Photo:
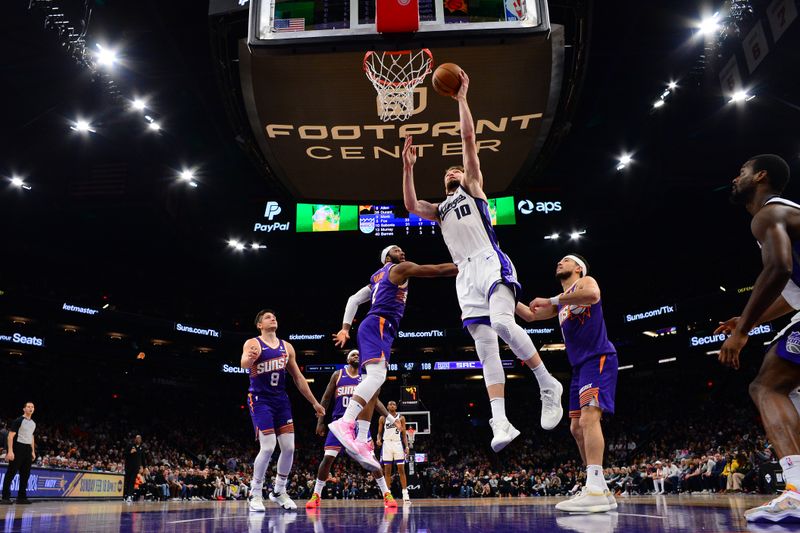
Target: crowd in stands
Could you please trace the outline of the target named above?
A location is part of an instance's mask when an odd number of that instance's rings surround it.
[[[744,415],[729,418],[711,417],[702,409],[691,418],[673,419],[658,416],[643,422],[616,417],[606,424],[606,479],[616,494],[742,492],[771,490],[758,479],[759,468],[776,460],[753,416],[744,409]],[[436,438],[416,436],[415,452],[427,454],[427,462],[416,464],[414,474],[409,476],[412,497],[529,497],[573,494],[584,482],[584,469],[565,423],[552,433],[536,428],[536,419],[520,422],[521,437],[500,456],[490,451],[488,430],[479,422],[460,424],[439,420]],[[152,421],[146,432],[140,421],[135,427],[144,434],[145,464],[135,482],[138,499],[170,500],[242,499],[248,495],[252,461],[257,449],[244,419],[243,431],[216,430],[203,423],[203,430],[177,429],[174,421]],[[131,424],[95,416],[76,417],[71,424],[40,424],[37,433],[37,466],[111,472],[124,472],[123,453],[132,436],[127,429]],[[380,497],[373,477],[342,454],[333,467],[322,498],[359,499]],[[298,424],[297,446],[289,491],[295,499],[310,497],[322,452],[322,439]],[[0,447],[0,462],[4,462],[6,450]]]

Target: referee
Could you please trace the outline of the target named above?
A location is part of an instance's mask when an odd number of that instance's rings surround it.
[[[10,489],[13,478],[19,471],[19,486],[16,500],[16,504],[28,504],[32,503],[27,498],[27,487],[32,463],[36,456],[35,450],[34,433],[37,424],[31,418],[35,408],[33,402],[26,402],[23,408],[23,415],[13,421],[8,434],[8,448],[7,459],[9,463],[2,489],[2,499],[0,503],[10,504]]]

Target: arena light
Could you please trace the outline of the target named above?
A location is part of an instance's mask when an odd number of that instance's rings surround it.
[[[625,153],[618,158],[618,164],[616,168],[618,171],[622,170],[628,166],[632,161],[632,156],[629,154]]]
[[[750,94],[745,90],[740,90],[733,93],[729,98],[728,103],[743,103],[752,100],[755,96]]]
[[[23,189],[26,190],[31,190],[31,186],[27,185],[24,180],[20,177],[15,175],[10,180],[11,185],[17,188]]]
[[[717,355],[721,353],[721,351],[719,350],[709,350],[711,351],[706,351],[706,354],[709,355]],[[771,341],[770,342],[771,344]]]
[[[147,104],[146,100],[138,98],[136,98],[132,101],[131,106],[131,108],[137,111],[142,111],[146,109],[147,105]]]
[[[704,18],[696,25],[701,35],[709,35],[714,33],[720,29],[719,20],[719,13],[717,12],[712,15]]]
[[[645,335],[649,337],[656,337],[660,336],[654,331],[647,330],[642,332]]]
[[[266,245],[263,245],[256,242],[253,242],[250,247],[251,247],[252,250],[266,249],[267,248]]]
[[[723,292],[727,292],[726,288],[723,286],[719,286],[719,289]]]
[[[672,358],[667,358],[658,360],[659,365],[660,364],[664,364],[666,363],[675,362],[677,359],[677,357],[670,357]]]
[[[77,119],[70,128],[74,131],[85,134],[86,133],[95,133],[96,131],[92,126],[90,122],[84,119]]]
[[[585,233],[586,235],[586,230],[582,230],[578,231],[574,231],[570,233],[570,239],[573,240],[577,240],[581,238]]]
[[[653,108],[656,109],[657,109],[664,106],[666,102],[660,98],[653,103]]]
[[[157,132],[161,130],[161,127],[159,123],[155,121],[151,120],[149,121],[148,122],[148,129],[151,131]]]
[[[549,235],[544,236],[545,240],[558,240],[559,238],[559,234],[557,233],[553,233]]]
[[[179,174],[179,178],[184,181],[191,181],[193,180],[195,176],[192,170],[184,169]]]
[[[626,370],[634,368],[634,365],[630,364],[629,365],[625,365],[621,366],[618,367],[618,371]]]
[[[668,89],[672,91],[673,91],[678,87],[677,82],[673,81],[670,81],[668,84]]]
[[[112,67],[116,64],[118,60],[118,56],[116,51],[112,49],[106,48],[96,42],[96,46],[98,50],[95,54],[97,64],[101,66],[108,67]]]

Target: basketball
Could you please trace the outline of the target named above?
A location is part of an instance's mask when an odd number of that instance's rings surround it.
[[[460,87],[460,74],[462,70],[459,66],[453,63],[445,63],[436,68],[432,78],[432,86],[437,93],[443,96],[452,96],[456,94]]]

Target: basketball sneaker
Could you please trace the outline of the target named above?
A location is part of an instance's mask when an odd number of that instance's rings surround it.
[[[252,512],[265,512],[265,507],[263,503],[263,497],[259,494],[254,493],[250,496],[249,503],[249,510]]]
[[[345,447],[345,450],[349,456],[358,462],[363,467],[369,471],[373,472],[381,470],[381,466],[374,457],[374,448],[370,443],[355,441],[357,451],[355,453]]]
[[[541,423],[541,427],[546,430],[550,430],[555,428],[561,420],[563,416],[563,409],[561,401],[561,397],[563,392],[563,385],[553,378],[553,385],[540,388],[540,397],[542,402]]]
[[[387,492],[383,494],[384,502],[384,507],[387,508],[392,508],[396,509],[398,506],[397,502],[392,495],[391,492]]]
[[[321,500],[320,495],[316,494],[318,493],[313,493],[312,496],[307,502],[305,506],[306,509],[315,509],[320,507],[321,505]]]
[[[408,488],[402,491],[402,493],[404,506],[407,505],[411,505],[411,501],[410,496],[408,492]]]
[[[286,510],[293,510],[297,509],[297,505],[295,503],[288,495],[285,491],[278,494],[273,493],[275,492],[270,492],[269,497],[270,500]]]
[[[617,502],[612,492],[608,489],[606,489],[605,492],[607,500],[610,506],[610,510],[615,510],[619,507],[618,506]]]
[[[766,521],[775,523],[792,522],[800,522],[800,493],[794,485],[787,484],[786,489],[781,495],[762,505],[745,511],[744,516],[748,522],[764,522]]]
[[[555,506],[556,510],[571,512],[592,513],[600,513],[610,511],[611,507],[605,491],[598,491],[584,486],[578,494],[570,499],[560,502]]]
[[[489,422],[494,435],[491,441],[491,447],[495,452],[499,452],[509,444],[515,438],[520,435],[520,431],[510,424],[508,420],[495,421],[493,418]]]
[[[369,470],[380,470],[380,465],[375,459],[366,442],[360,442],[356,440],[355,433],[355,422],[352,421],[348,422],[342,418],[329,424],[328,427],[331,433],[338,439],[349,455],[365,468]]]

